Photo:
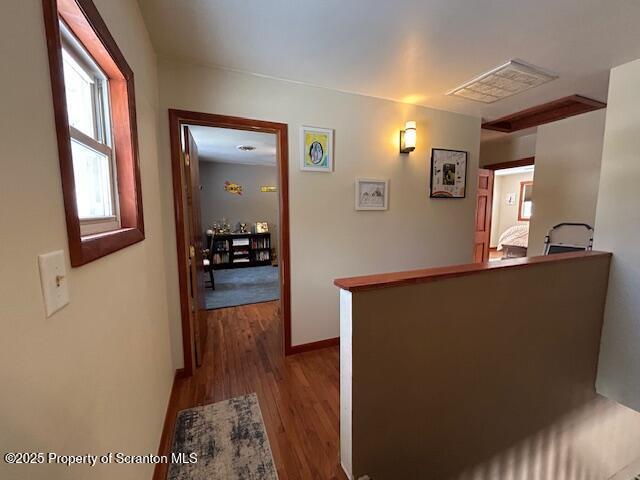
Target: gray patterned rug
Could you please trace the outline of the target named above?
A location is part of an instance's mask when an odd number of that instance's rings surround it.
[[[185,410],[178,413],[172,448],[172,453],[197,453],[197,463],[171,463],[167,480],[277,480],[277,474],[256,394],[247,395],[208,405]]]

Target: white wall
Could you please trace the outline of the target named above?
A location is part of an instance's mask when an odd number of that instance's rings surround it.
[[[536,133],[527,135],[519,136],[513,134],[496,139],[484,141],[481,142],[480,151],[480,165],[483,167],[491,164],[507,162],[535,156],[536,140]]]
[[[599,393],[635,409],[640,410],[640,282],[640,251],[638,239],[640,232],[640,213],[638,195],[640,180],[640,91],[640,59],[612,70],[610,79],[608,103],[595,231],[595,248],[612,252],[613,256],[602,339],[597,387]]]
[[[495,176],[494,183],[494,197],[492,218],[491,247],[496,247],[500,236],[506,229],[512,226],[522,224],[527,224],[527,221],[519,221],[518,219],[520,196],[520,190],[521,182],[528,181],[532,181],[534,176],[534,172],[526,172],[524,173]],[[515,193],[515,204],[511,205],[507,204],[507,196],[511,193]]]
[[[472,252],[480,126],[480,119],[436,110],[207,67],[161,61],[159,65],[162,118],[166,118],[166,108],[177,108],[281,122],[289,124],[291,252],[292,272],[292,338],[295,345],[339,336],[338,291],[332,284],[334,277],[399,270],[471,261]],[[466,200],[428,199],[428,173],[431,146],[464,150],[470,152]],[[331,174],[299,171],[299,129],[302,124],[335,128],[335,172]],[[387,212],[356,212],[354,208],[354,181],[357,176],[390,178],[390,203]],[[418,143],[416,151],[407,156],[398,154],[399,129],[411,118],[418,123]],[[171,192],[168,128],[166,119],[161,130],[166,195]],[[173,226],[166,226],[166,236],[174,242]],[[181,344],[174,342],[174,352],[181,350]],[[181,331],[177,321],[173,327],[174,333]],[[169,274],[175,276],[175,267]]]
[[[541,255],[544,247],[544,238],[550,227],[562,222],[584,222],[594,226],[602,152],[605,116],[605,110],[598,110],[538,127],[535,157],[535,166],[533,200],[534,204],[530,227],[528,256]],[[562,240],[567,241],[574,239],[583,242],[585,235],[578,231],[574,231]]]
[[[0,89],[3,93],[0,105],[0,284],[0,452],[51,452],[78,454],[118,451],[134,454],[157,452],[174,371],[170,354],[168,319],[178,312],[170,308],[170,299],[178,299],[176,290],[167,291],[164,242],[166,222],[173,218],[170,210],[161,210],[161,192],[157,157],[158,97],[155,56],[135,0],[94,0],[135,74],[140,156],[146,240],[79,268],[70,268],[41,0],[4,1],[0,23],[0,60],[11,69],[0,77]],[[0,479],[151,479],[152,465],[80,467],[8,465],[0,460]],[[36,255],[60,249],[65,250],[71,304],[51,318],[45,319]]]
[[[497,245],[497,240],[499,237],[500,226],[499,211],[501,203],[505,201],[501,186],[501,182],[499,181],[497,176],[494,176],[494,183],[493,188],[491,228],[490,237],[490,248],[495,248]]]

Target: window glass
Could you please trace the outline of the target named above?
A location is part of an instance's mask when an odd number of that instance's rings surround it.
[[[519,219],[522,220],[530,220],[532,213],[533,203],[532,199],[533,183],[531,182],[521,182],[520,202]]]
[[[114,194],[114,159],[109,136],[110,128],[108,99],[104,95],[105,76],[93,59],[65,25],[61,22],[63,70],[68,119],[69,123],[73,166],[78,214],[81,224],[81,233],[94,233],[120,228],[116,217],[117,209]],[[85,228],[87,221],[91,227]]]
[[[83,133],[95,139],[96,139],[95,116],[95,83],[93,77],[63,48],[63,59],[65,86],[67,109],[69,120],[69,125],[79,130]]]
[[[111,177],[110,158],[72,139],[71,143],[72,151],[78,213],[80,219],[103,217],[109,217],[114,215],[111,187]]]

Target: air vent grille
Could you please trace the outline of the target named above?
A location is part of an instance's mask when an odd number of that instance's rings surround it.
[[[511,60],[503,65],[499,66],[448,92],[446,94],[484,103],[492,103],[497,101],[525,91],[556,79],[557,75],[547,72],[541,68],[519,60]]]

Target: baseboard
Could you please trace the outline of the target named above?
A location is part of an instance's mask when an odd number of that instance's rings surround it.
[[[302,353],[310,351],[329,347],[338,346],[340,341],[339,337],[336,337],[315,342],[291,346],[286,353],[286,355],[290,355]]]
[[[178,381],[186,377],[184,368],[178,368],[175,372],[172,386],[165,416],[160,442],[158,449],[158,455],[167,455],[170,451],[173,434],[173,427],[177,413],[178,401],[177,389],[176,385]],[[155,467],[153,476],[153,480],[165,480],[167,475],[168,464],[158,463]]]

